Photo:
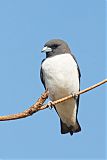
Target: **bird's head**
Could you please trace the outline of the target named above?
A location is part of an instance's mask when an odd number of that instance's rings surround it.
[[[49,57],[61,54],[67,53],[71,53],[71,52],[67,44],[67,43],[62,40],[58,39],[54,39],[49,41],[44,45],[44,47],[41,52],[45,52],[46,53],[46,57]]]

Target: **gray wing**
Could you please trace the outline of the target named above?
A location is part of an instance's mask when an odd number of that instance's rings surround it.
[[[42,68],[42,64],[45,59],[43,59],[41,65],[40,73],[40,77],[41,81],[44,86],[45,90],[46,88],[44,77]]]
[[[79,85],[80,87],[80,82],[81,74],[79,66],[75,57],[73,54],[71,54],[77,65],[78,75],[79,81]],[[76,114],[78,114],[78,110],[79,104],[80,94],[77,98],[77,102],[76,100],[77,104],[77,110]],[[80,92],[80,88],[79,86],[79,90]],[[76,117],[77,117],[77,116],[76,115]]]
[[[79,66],[75,57],[73,54],[71,54],[77,65],[78,73],[79,79],[79,83],[80,81],[81,74]]]

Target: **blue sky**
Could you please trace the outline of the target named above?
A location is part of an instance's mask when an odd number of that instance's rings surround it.
[[[22,111],[26,109],[35,102],[44,90],[39,77],[40,64],[45,55],[41,54],[41,50],[45,42],[50,39],[57,38],[65,40],[69,45],[76,57],[80,66],[82,76],[81,79],[81,89],[88,87],[106,78],[105,71],[106,73],[105,66],[106,61],[105,52],[105,3],[101,0],[53,0],[55,1],[49,0],[0,0],[0,74],[0,115],[5,115]],[[78,118],[82,128],[81,132],[72,136],[72,138],[69,134],[63,135],[60,134],[60,126],[59,119],[54,110],[47,109],[39,112],[31,117],[14,121],[0,122],[0,158],[3,159],[59,159],[105,159],[106,149],[106,123],[105,90],[105,85],[104,85],[91,91],[81,96]]]

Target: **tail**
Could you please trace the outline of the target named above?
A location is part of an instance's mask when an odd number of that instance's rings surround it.
[[[81,128],[79,124],[78,119],[75,124],[75,125],[72,126],[72,124],[69,128],[65,123],[64,124],[61,120],[60,118],[61,128],[61,134],[71,133],[69,134],[73,135],[73,133],[80,132],[81,130]]]

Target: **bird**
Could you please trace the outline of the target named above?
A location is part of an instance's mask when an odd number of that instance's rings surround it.
[[[80,79],[81,75],[80,71],[79,66],[75,57],[72,53],[68,45],[64,40],[58,39],[52,39],[45,43],[41,52],[46,54],[46,58],[42,60],[41,64],[40,73],[40,77],[45,89],[47,89],[49,92],[49,97],[51,101],[54,101],[69,95],[72,95],[76,93],[80,90]],[[77,118],[79,103],[79,97],[81,96],[77,95],[79,96],[74,96],[74,97],[65,101],[55,105],[54,107],[60,119],[61,133],[62,134],[70,133],[70,135],[73,135],[73,133],[77,133],[77,132],[81,131],[81,128]]]

